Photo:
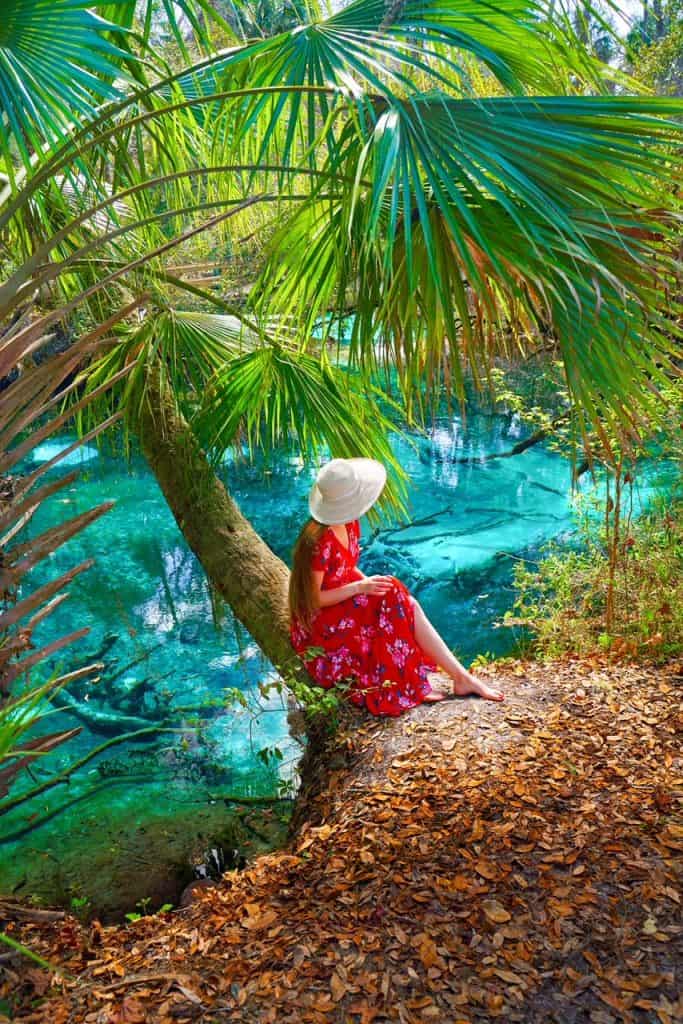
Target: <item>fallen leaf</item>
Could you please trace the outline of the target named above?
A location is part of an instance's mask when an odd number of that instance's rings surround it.
[[[504,923],[511,920],[511,915],[497,900],[483,900],[481,905],[485,915],[488,920],[493,923]]]
[[[494,968],[494,974],[502,980],[512,984],[524,986],[526,984],[523,978],[519,975],[509,970]]]
[[[419,937],[420,941],[418,949],[420,957],[425,968],[429,968],[435,963],[438,958],[436,943],[426,933],[422,933]]]
[[[125,996],[119,1008],[114,1012],[113,1019],[116,1024],[144,1024],[147,1019],[147,1015],[144,1007],[135,997],[129,996]]]
[[[495,880],[498,876],[499,872],[495,865],[484,860],[475,862],[474,868],[477,873],[488,880]]]
[[[335,1002],[339,1002],[344,996],[347,990],[345,982],[342,979],[336,972],[333,972],[330,983],[332,998]]]

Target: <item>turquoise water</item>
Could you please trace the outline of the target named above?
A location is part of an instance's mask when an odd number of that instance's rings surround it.
[[[90,447],[64,461],[82,466],[80,481],[55,499],[30,528],[33,532],[106,499],[117,502],[112,511],[54,555],[36,574],[38,580],[52,578],[84,558],[96,556],[96,566],[71,584],[70,596],[35,636],[40,644],[87,623],[92,633],[55,666],[66,672],[98,655],[106,663],[100,684],[82,683],[71,689],[82,715],[60,710],[42,726],[47,730],[81,724],[81,735],[40,763],[22,785],[29,787],[118,733],[166,719],[176,731],[110,748],[75,775],[67,786],[58,786],[0,819],[0,888],[40,889],[31,865],[37,849],[56,862],[68,855],[71,873],[99,835],[110,850],[112,829],[141,828],[159,816],[182,823],[226,794],[272,795],[293,779],[300,748],[288,732],[285,699],[273,691],[263,698],[257,687],[273,673],[249,637],[228,618],[219,631],[214,626],[210,594],[200,566],[187,547],[153,478],[139,457],[129,463]],[[513,630],[494,627],[512,602],[511,575],[515,558],[532,556],[549,538],[570,538],[572,529],[570,465],[539,445],[514,458],[482,462],[482,456],[508,449],[526,433],[518,417],[479,414],[468,417],[466,429],[458,416],[443,421],[426,436],[395,437],[394,448],[409,477],[410,525],[387,521],[372,531],[365,522],[361,566],[366,573],[393,573],[407,584],[447,641],[465,663],[481,652],[506,653],[515,641]],[[268,467],[229,457],[221,472],[242,509],[277,554],[286,559],[306,513],[306,497],[315,472],[295,455],[284,453]],[[665,472],[654,467],[638,498],[646,502],[652,490],[666,486]],[[36,449],[35,459],[46,460],[72,439],[64,437]],[[226,689],[241,692],[246,706],[223,706]],[[86,725],[94,710],[99,722]],[[66,879],[67,892],[80,891]]]

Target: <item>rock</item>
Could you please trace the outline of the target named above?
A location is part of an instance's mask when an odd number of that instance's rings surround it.
[[[78,801],[66,815],[74,821],[72,831],[58,833],[58,846],[43,835],[43,856],[23,865],[25,881],[22,891],[48,905],[73,909],[73,899],[78,900],[83,918],[96,917],[104,923],[122,922],[128,912],[154,913],[166,903],[176,907],[186,890],[199,882],[213,884],[226,871],[243,867],[247,859],[280,846],[286,838],[287,824],[257,808],[251,808],[245,823],[243,809],[226,808],[224,801],[203,804],[195,802],[166,809],[160,798],[155,806],[146,807],[132,822],[126,806],[111,807],[109,788],[103,788],[101,795],[89,801],[89,813],[85,816]],[[15,888],[7,871],[0,876],[4,892]]]
[[[217,885],[217,881],[209,878],[196,879],[191,882],[183,889],[178,902],[178,906],[182,907],[186,907],[196,900],[198,894],[208,888],[212,888]]]

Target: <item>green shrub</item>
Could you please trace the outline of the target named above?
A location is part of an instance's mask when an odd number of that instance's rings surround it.
[[[534,652],[541,657],[553,657],[569,652],[584,654],[597,650],[610,653],[615,657],[645,655],[664,660],[683,651],[683,498],[661,500],[623,531],[617,547],[613,586],[613,611],[611,625],[608,629],[609,551],[601,524],[587,516],[580,525],[580,546],[568,553],[551,544],[545,550],[545,556],[535,566],[519,562],[515,574],[515,588],[518,595],[512,610],[506,614],[506,623],[526,626],[532,631]]]

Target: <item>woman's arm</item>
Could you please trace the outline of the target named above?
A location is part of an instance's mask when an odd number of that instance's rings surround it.
[[[314,591],[318,607],[326,607],[334,605],[362,593],[378,595],[382,595],[388,591],[392,585],[393,581],[391,577],[377,576],[363,577],[343,586],[322,591],[322,584],[325,572],[312,570]]]

